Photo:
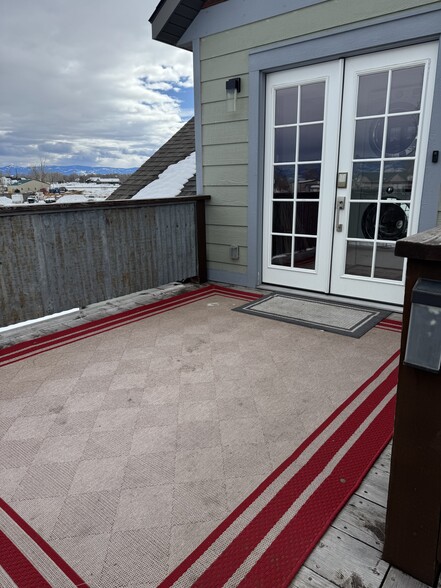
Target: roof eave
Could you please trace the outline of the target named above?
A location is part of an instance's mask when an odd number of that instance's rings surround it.
[[[153,39],[172,45],[181,47],[191,50],[191,44],[187,44],[183,45],[179,43],[182,36],[198,14],[204,3],[204,0],[192,0],[190,6],[187,0],[161,0],[149,20],[152,26],[152,35]]]

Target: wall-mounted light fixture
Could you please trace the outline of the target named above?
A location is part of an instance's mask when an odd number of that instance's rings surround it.
[[[226,88],[227,112],[236,112],[236,107],[237,95],[241,90],[241,78],[233,78],[226,81]]]

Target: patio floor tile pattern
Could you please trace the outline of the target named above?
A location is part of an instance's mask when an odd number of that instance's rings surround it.
[[[358,340],[229,311],[243,302],[219,295],[36,355],[1,369],[0,397],[3,419],[0,441],[0,493],[93,588],[155,587],[197,544],[325,419],[358,386],[398,347],[399,334],[375,328]]]

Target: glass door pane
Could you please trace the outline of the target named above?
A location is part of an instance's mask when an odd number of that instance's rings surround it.
[[[266,89],[263,197],[262,282],[295,288],[325,292],[329,290],[333,232],[335,188],[339,140],[343,67],[343,59],[298,68],[270,73],[266,76]]]
[[[323,144],[323,130],[325,95],[325,82],[317,82],[276,89],[274,123],[273,129],[274,135],[271,252],[271,265],[314,270],[316,266],[316,252],[317,244]]]
[[[424,70],[424,65],[404,67],[398,67],[358,76],[358,93],[355,122],[355,132],[352,162],[352,181],[349,206],[349,221],[347,233],[345,275],[363,276],[373,279],[401,281],[403,277],[403,260],[394,256],[394,243],[407,235],[413,195],[414,168],[419,131]]]

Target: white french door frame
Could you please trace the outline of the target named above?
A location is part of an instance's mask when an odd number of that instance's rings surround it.
[[[346,202],[344,211],[338,211],[339,221],[344,226],[341,232],[334,231],[330,292],[334,294],[403,305],[404,285],[406,264],[404,264],[403,279],[398,281],[350,275],[345,273],[346,252],[346,241],[348,232],[352,175],[352,165],[354,149],[357,97],[358,76],[383,71],[402,66],[407,67],[424,64],[425,70],[422,91],[420,120],[417,138],[410,211],[407,235],[417,233],[422,194],[422,190],[427,154],[427,147],[433,100],[438,43],[432,42],[350,58],[346,61],[345,68],[341,126],[342,128],[338,171],[348,173],[347,188],[337,190],[337,198],[344,197]]]
[[[336,200],[342,195],[349,203],[352,180],[352,159],[354,140],[357,72],[369,73],[396,66],[408,66],[425,63],[426,67],[422,93],[421,111],[413,181],[412,203],[407,234],[417,233],[421,201],[434,90],[438,42],[429,42],[402,48],[376,52],[267,74],[266,83],[263,221],[262,282],[282,286],[401,305],[404,292],[404,280],[399,282],[377,278],[368,278],[345,274],[346,242],[349,213],[349,206],[339,213],[339,222],[344,226],[341,232],[336,232]],[[316,264],[314,270],[272,264],[272,226],[275,108],[275,96],[278,89],[296,85],[315,83],[326,80],[321,187],[317,235]],[[337,172],[348,172],[347,188],[336,188]]]
[[[300,288],[323,292],[327,292],[329,288],[329,270],[331,259],[331,249],[329,244],[332,239],[335,191],[335,172],[337,164],[340,121],[339,116],[341,99],[343,68],[343,60],[335,60],[330,62],[298,68],[294,70],[284,71],[268,74],[266,90],[265,157],[264,193],[262,282],[277,284],[293,288]],[[292,267],[276,266],[271,263],[273,186],[275,98],[277,90],[322,81],[326,84],[324,108],[324,120],[319,209],[318,216],[316,255],[315,269],[304,269],[300,267]],[[325,160],[322,156],[326,153],[331,154]]]

